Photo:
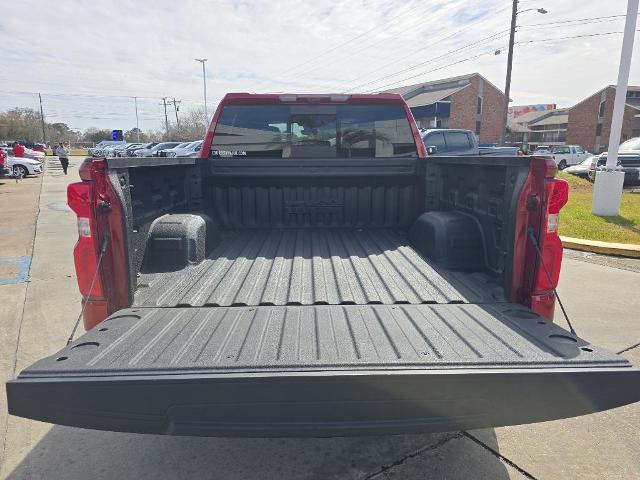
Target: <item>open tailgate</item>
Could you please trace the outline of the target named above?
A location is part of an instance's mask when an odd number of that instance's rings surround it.
[[[214,436],[322,436],[445,431],[536,422],[586,414],[640,401],[640,370],[633,369],[626,360],[587,342],[515,304],[469,305],[451,304],[447,305],[283,306],[184,308],[134,308],[118,312],[55,355],[36,362],[7,384],[9,413],[23,417],[77,427],[143,433]]]

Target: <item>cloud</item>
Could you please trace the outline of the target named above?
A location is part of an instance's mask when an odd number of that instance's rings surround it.
[[[138,101],[140,128],[161,128],[165,114],[158,98],[164,96],[181,98],[183,110],[202,104],[201,66],[192,59],[207,56],[208,98],[211,114],[215,103],[228,91],[343,91],[356,86],[365,91],[479,71],[499,87],[504,84],[510,5],[503,0],[482,1],[356,0],[336,2],[314,0],[269,2],[188,0],[183,2],[118,0],[113,2],[24,0],[6,4],[0,33],[0,57],[5,67],[0,72],[0,110],[18,106],[37,106],[37,96],[23,92],[42,92],[46,118],[81,128],[89,126],[130,128],[135,125],[134,99],[115,96],[144,97]],[[552,102],[567,106],[616,81],[621,35],[521,44],[516,47],[511,95],[516,104]],[[523,8],[545,6],[549,15],[527,12],[520,16],[516,41],[550,39],[573,35],[623,30],[623,19],[598,24],[525,27],[532,24],[625,13],[626,2],[542,1],[522,1]],[[640,84],[640,62],[634,60],[629,83]],[[499,47],[503,54],[495,56],[492,52]]]

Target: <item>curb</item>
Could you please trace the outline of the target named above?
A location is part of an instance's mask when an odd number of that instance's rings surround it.
[[[633,258],[640,258],[640,245],[615,243],[560,236],[562,243],[565,248],[602,254]]]

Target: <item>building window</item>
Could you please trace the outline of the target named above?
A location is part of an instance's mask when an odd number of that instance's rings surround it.
[[[605,109],[605,102],[604,100],[600,102],[598,116],[599,118],[603,118],[604,117]]]
[[[481,121],[477,120],[475,124],[475,133],[476,135],[480,135],[481,125]]]
[[[602,125],[603,124],[599,123],[596,128],[596,137],[600,137],[601,135],[602,129]]]
[[[477,114],[482,114],[483,100],[483,98],[479,96],[477,98]]]

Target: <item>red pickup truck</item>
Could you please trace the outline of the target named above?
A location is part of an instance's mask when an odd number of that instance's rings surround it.
[[[82,181],[68,186],[68,203],[78,216],[79,240],[73,252],[88,332],[54,355],[36,362],[7,384],[9,411],[14,415],[78,427],[155,434],[245,436],[321,436],[443,431],[535,422],[591,413],[640,400],[640,373],[623,358],[594,345],[553,323],[554,295],[563,252],[557,232],[558,215],[568,196],[567,183],[555,178],[556,165],[540,157],[428,157],[409,109],[399,95],[273,95],[227,94],[218,107],[204,141],[201,158],[131,158],[87,159],[80,170]]]

